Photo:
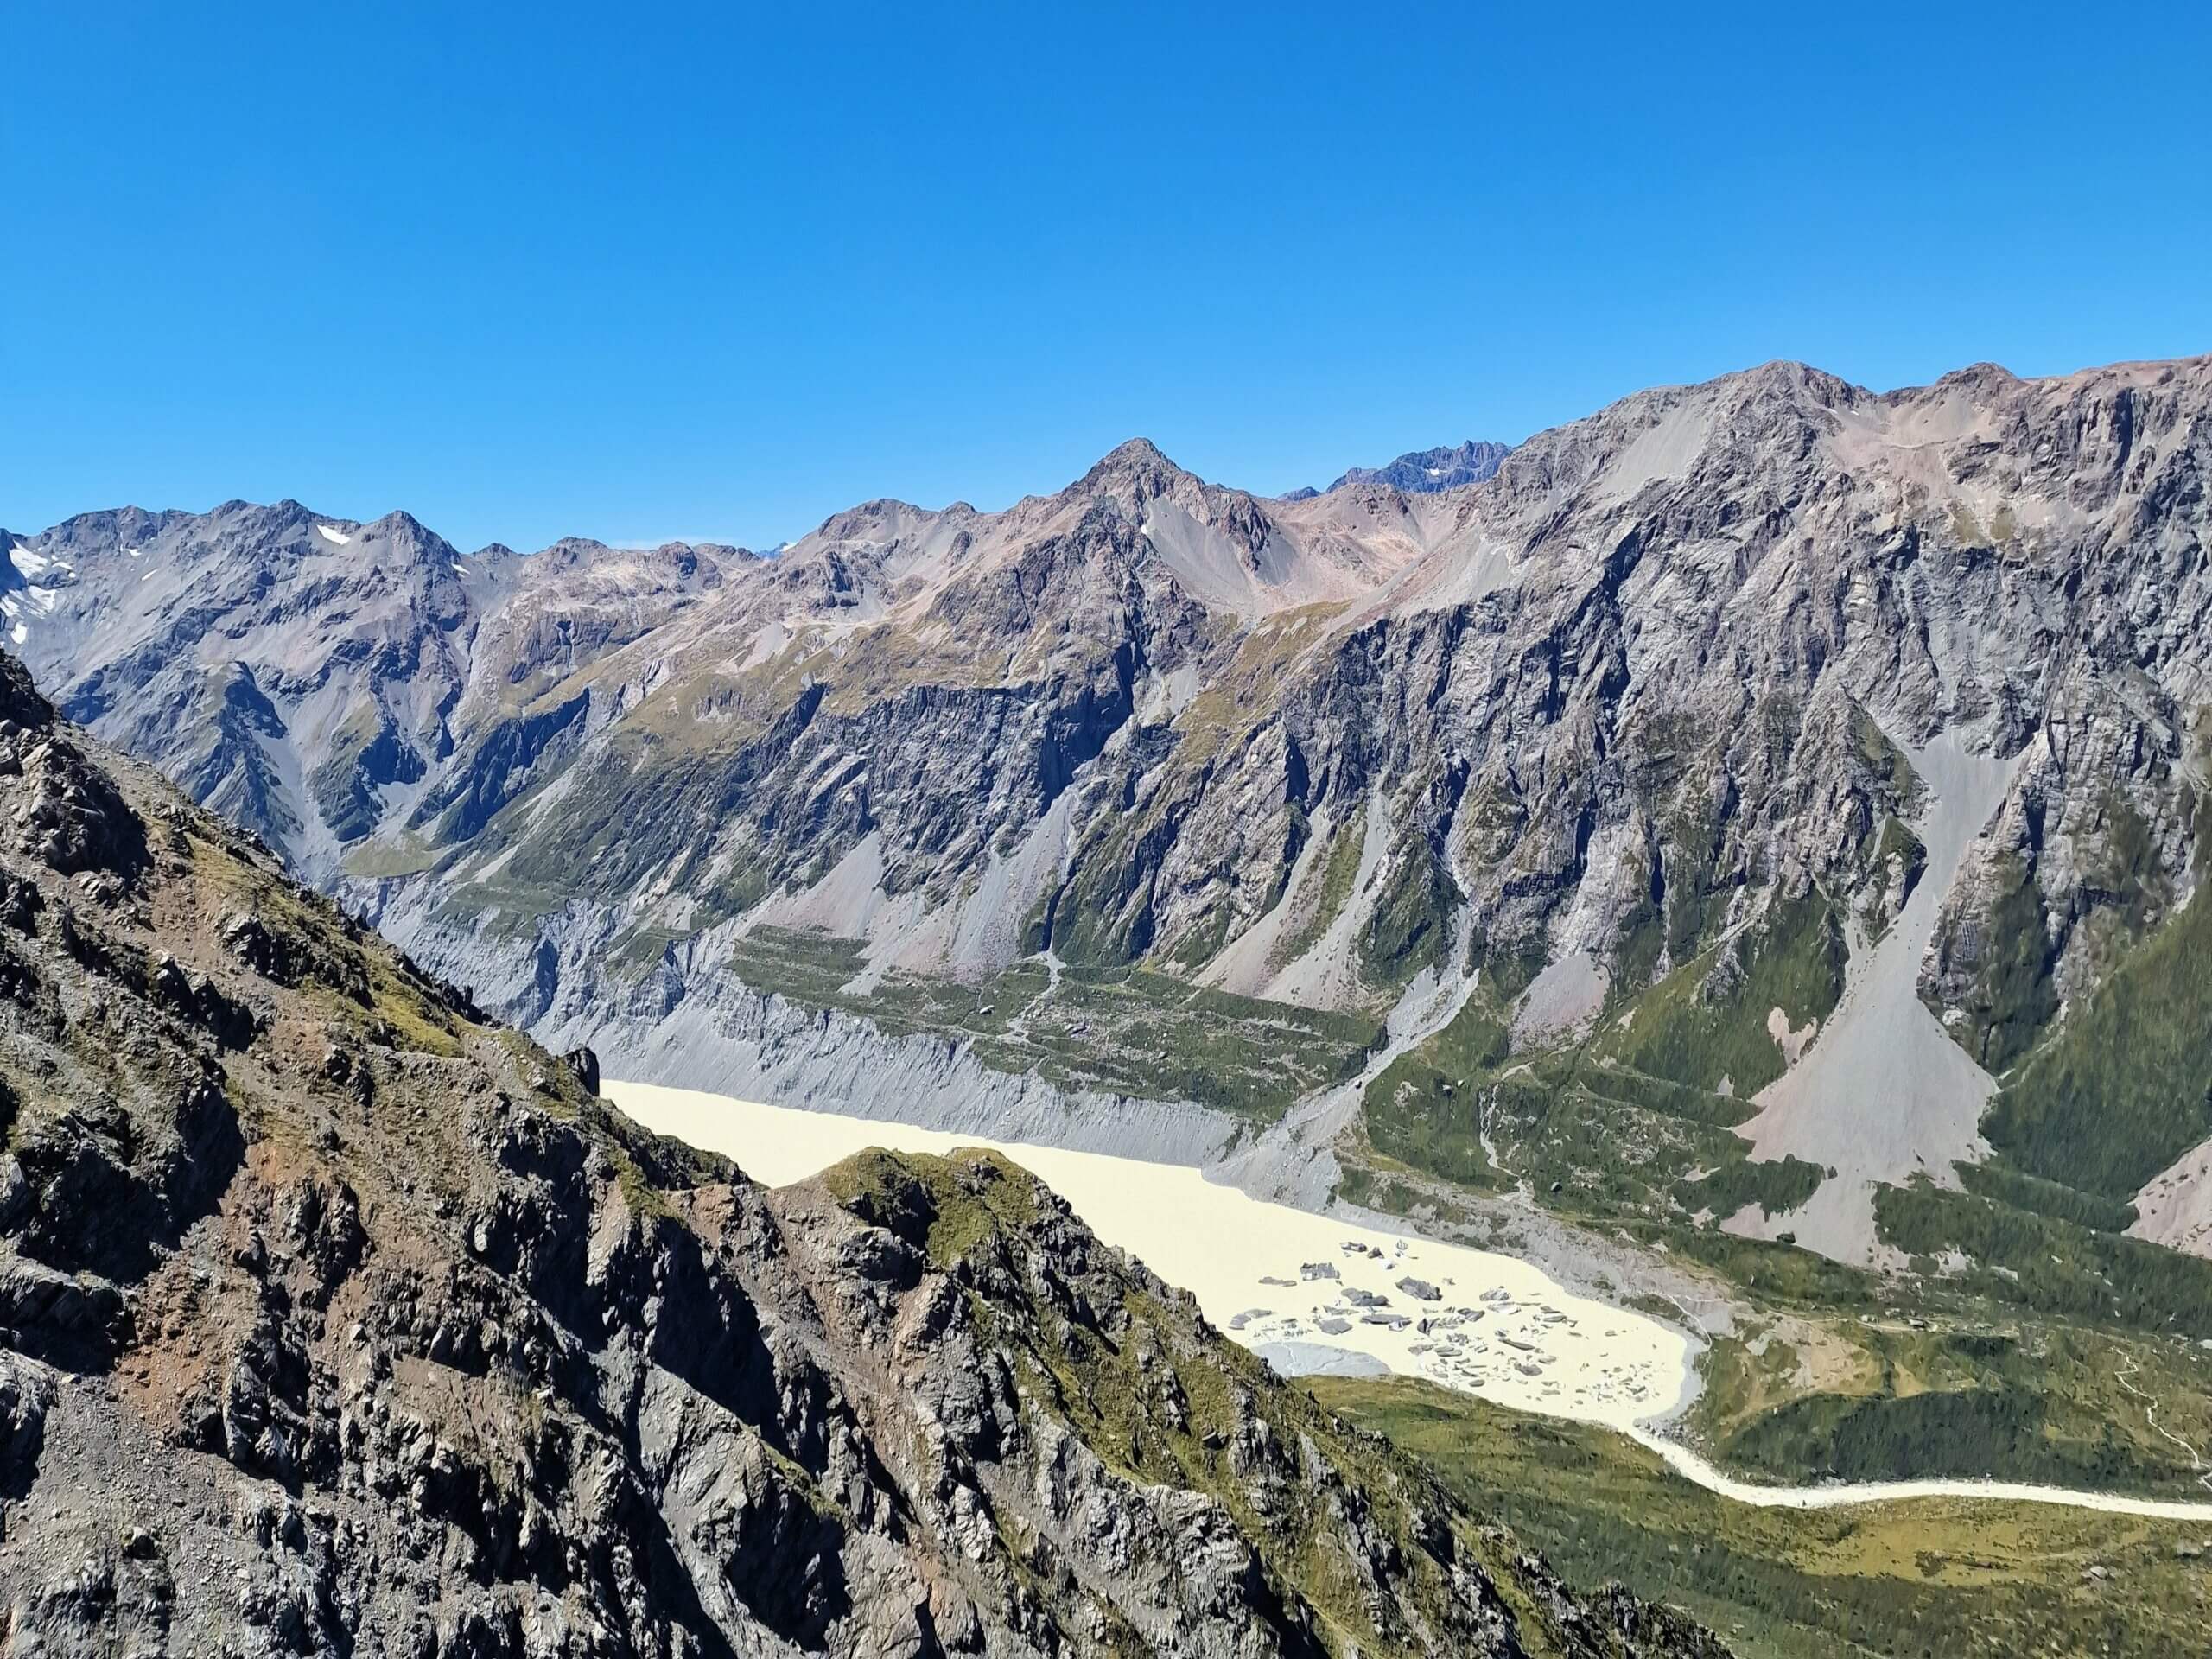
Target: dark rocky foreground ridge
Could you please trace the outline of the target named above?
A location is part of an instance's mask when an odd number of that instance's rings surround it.
[[[266,851],[56,718],[13,658],[0,664],[0,1645],[16,1654],[1401,1654],[1718,1655],[1719,1643],[1675,1615],[1612,1592],[1584,1599],[1380,1441],[1351,1430],[1205,1326],[1190,1301],[1093,1237],[1047,1190],[995,1157],[861,1157],[795,1188],[766,1192],[728,1163],[648,1135],[594,1096],[589,1065],[557,1062],[282,874]]]

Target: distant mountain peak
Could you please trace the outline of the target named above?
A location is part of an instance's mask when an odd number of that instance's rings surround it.
[[[1173,465],[1154,442],[1142,436],[1135,436],[1117,446],[1103,458],[1101,464],[1140,465]]]
[[[1462,443],[1404,454],[1381,467],[1351,467],[1327,486],[1330,493],[1353,485],[1381,485],[1409,493],[1431,493],[1483,481],[1493,475],[1513,447],[1491,442],[1470,440]]]
[[[1136,437],[1122,443],[1098,461],[1073,487],[1078,492],[1095,492],[1133,486],[1146,495],[1159,494],[1181,482],[1199,482],[1195,476],[1176,464],[1147,438]]]

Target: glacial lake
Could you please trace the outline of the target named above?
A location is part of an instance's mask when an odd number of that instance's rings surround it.
[[[914,1128],[893,1122],[773,1106],[708,1092],[609,1080],[603,1092],[645,1127],[729,1157],[753,1179],[773,1187],[801,1179],[870,1146],[928,1154],[986,1146],[1024,1166],[1060,1194],[1102,1239],[1137,1256],[1165,1281],[1191,1292],[1211,1322],[1288,1374],[1389,1372],[1425,1377],[1515,1408],[1624,1428],[1672,1413],[1684,1400],[1690,1381],[1690,1342],[1682,1333],[1649,1317],[1570,1294],[1535,1267],[1503,1255],[1391,1232],[1250,1198],[1189,1167]]]

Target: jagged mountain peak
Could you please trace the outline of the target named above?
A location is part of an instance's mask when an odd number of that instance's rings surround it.
[[[975,516],[975,510],[963,502],[957,502],[938,512],[896,498],[873,499],[828,516],[812,533],[792,545],[884,541],[938,519]]]
[[[575,536],[559,537],[543,549],[534,556],[550,561],[585,562],[595,559],[613,551],[607,543],[593,537]]]
[[[1209,488],[1205,481],[1172,461],[1149,438],[1134,437],[1114,448],[1070,487],[1070,493],[1084,494],[1135,493],[1141,497],[1162,495],[1185,487]]]
[[[1946,372],[1933,384],[1936,389],[1957,387],[1979,391],[2009,390],[2022,385],[2021,378],[2004,365],[1992,361],[1980,361]]]
[[[261,803],[256,824],[321,880],[338,881],[345,861],[451,860],[378,891],[432,938],[492,862],[531,906],[555,893],[606,908],[606,926],[686,936],[839,875],[827,925],[916,931],[884,945],[925,968],[1004,968],[1014,931],[963,910],[986,899],[1108,961],[1160,963],[1237,991],[1343,1007],[1382,995],[1367,957],[1446,952],[1453,938],[1509,942],[1534,958],[1614,951],[1660,881],[1690,913],[1667,947],[1685,953],[1784,880],[1860,887],[1892,797],[1873,790],[1835,738],[1853,708],[1904,742],[1973,725],[1976,751],[2016,755],[2048,718],[2069,779],[2136,766],[2097,710],[2137,709],[2159,750],[2138,792],[2147,823],[2192,823],[2159,780],[2185,774],[2202,664],[2194,568],[2177,556],[2202,514],[2193,476],[2212,412],[2212,374],[2202,359],[2024,382],[1981,368],[1880,397],[1798,361],[1640,392],[1520,445],[1490,484],[1431,495],[1376,486],[1266,505],[1197,480],[1144,439],[1119,446],[1068,490],[991,512],[864,503],[769,561],[567,544],[420,603],[404,582],[373,597],[327,585],[346,559],[278,560],[237,527],[194,518],[77,565],[95,588],[10,588],[31,663],[70,709],[220,798]],[[1376,826],[1344,927],[1316,944],[1275,912],[1312,899],[1289,875],[1313,838],[1358,816]],[[207,700],[199,663],[250,660],[283,739]],[[2054,918],[2095,906],[2031,836]],[[1731,804],[1721,844],[1673,845],[1674,825],[1710,817],[1706,789]],[[527,961],[473,937],[450,944],[493,983]],[[2156,856],[2177,891],[2191,880],[2187,828],[2169,829]],[[2055,946],[2064,987],[2096,972],[2086,933]],[[1787,734],[1746,747],[1763,704]],[[2107,834],[2093,813],[2066,829],[2087,846]],[[1955,973],[1945,1009],[1971,1015]]]
[[[1379,467],[1353,467],[1339,475],[1324,492],[1307,490],[1285,499],[1305,499],[1357,486],[1381,486],[1408,493],[1434,493],[1483,481],[1492,476],[1511,450],[1511,445],[1471,440],[1459,444],[1408,453]]]
[[[359,527],[365,536],[403,544],[449,550],[451,545],[404,509],[394,509]]]
[[[1168,467],[1179,470],[1154,442],[1141,435],[1124,441],[1108,452],[1096,465],[1100,467]]]
[[[1822,404],[1853,402],[1870,395],[1866,390],[1830,372],[1798,359],[1776,359],[1745,369],[1729,372],[1697,385],[1716,391],[1732,388],[1745,391],[1802,394]]]

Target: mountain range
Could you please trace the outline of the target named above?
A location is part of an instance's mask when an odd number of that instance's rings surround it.
[[[1237,1163],[1241,1179],[1294,1196],[1524,1188],[1585,1219],[1656,1219],[1789,1240],[1853,1262],[1961,1260],[1995,1273],[1985,1211],[2085,1225],[2100,1236],[2212,1250],[2212,1109],[2196,1040],[2212,1020],[2199,881],[2210,833],[2206,472],[2212,457],[2212,359],[2021,379],[1987,364],[1884,394],[1794,363],[1646,392],[1519,444],[1418,455],[1300,499],[1265,499],[1199,480],[1135,440],[1062,490],[994,512],[869,501],[766,557],[722,545],[459,551],[403,512],[361,524],[297,505],[90,512],[41,532],[0,533],[0,606],[15,648],[67,716],[168,774],[446,977],[556,1048],[588,1043],[628,1071]],[[1428,467],[1491,474],[1428,491]]]

